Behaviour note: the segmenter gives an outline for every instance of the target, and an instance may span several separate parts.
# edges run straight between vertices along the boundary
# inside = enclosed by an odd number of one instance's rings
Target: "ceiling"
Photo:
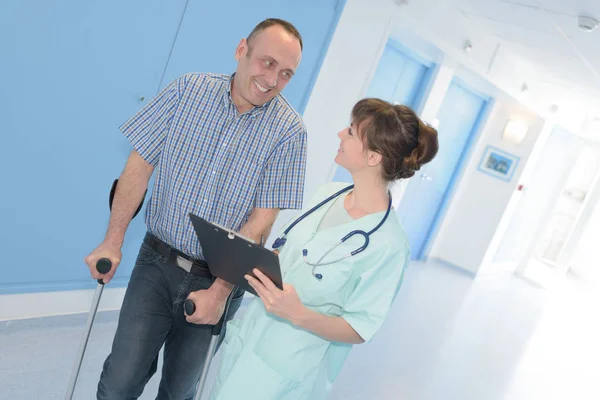
[[[536,89],[544,98],[552,97],[556,103],[588,99],[587,102],[600,105],[600,28],[588,33],[578,28],[577,17],[582,14],[600,19],[600,1],[594,0],[466,0],[458,4],[458,10],[487,34],[494,38],[516,56],[533,64],[539,73],[537,81],[527,85],[532,89]],[[595,105],[589,109],[594,112]]]
[[[600,27],[591,32],[585,32],[578,27],[577,16],[583,14],[600,20],[600,0],[396,0],[401,25],[410,26],[413,30],[462,64],[478,73],[504,91],[543,116],[553,115],[570,116],[578,130],[585,121],[600,117]],[[473,47],[470,52],[463,51],[465,42],[471,42]]]

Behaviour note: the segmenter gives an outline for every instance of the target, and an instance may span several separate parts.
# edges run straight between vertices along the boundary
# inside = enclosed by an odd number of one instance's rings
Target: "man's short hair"
[[[248,36],[246,40],[249,48],[249,52],[251,52],[252,43],[255,39],[258,34],[262,31],[269,27],[273,26],[278,25],[285,29],[287,32],[291,34],[298,39],[302,51],[303,49],[303,45],[302,38],[298,30],[289,22],[281,19],[273,18],[269,18],[264,20],[254,27],[254,28]]]

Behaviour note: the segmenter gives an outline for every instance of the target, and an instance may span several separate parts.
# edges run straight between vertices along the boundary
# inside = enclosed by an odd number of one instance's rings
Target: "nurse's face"
[[[345,168],[352,174],[361,173],[371,173],[375,175],[380,174],[381,154],[368,149],[365,144],[363,132],[358,130],[363,128],[368,123],[364,122],[358,127],[353,121],[350,126],[339,132],[338,136],[341,140],[335,160],[336,163]]]
[[[334,161],[351,172],[357,171],[363,169],[367,166],[367,155],[365,151],[365,147],[357,128],[353,122],[350,126],[344,129],[337,134],[341,141]]]

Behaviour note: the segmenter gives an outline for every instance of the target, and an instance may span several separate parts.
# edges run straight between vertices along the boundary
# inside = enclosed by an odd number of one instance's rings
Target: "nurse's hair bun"
[[[410,178],[425,164],[431,161],[437,153],[439,147],[437,130],[424,123],[409,107],[402,105],[394,105],[386,101],[376,98],[366,98],[359,101],[352,110],[352,120],[368,149],[382,155],[382,178],[387,181]]]

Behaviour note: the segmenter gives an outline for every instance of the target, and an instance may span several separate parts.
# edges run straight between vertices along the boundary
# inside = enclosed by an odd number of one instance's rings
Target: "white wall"
[[[465,171],[452,199],[447,213],[441,225],[428,257],[440,259],[474,273],[478,273],[507,206],[519,181],[519,176],[544,125],[544,120],[507,98],[499,98],[494,105],[470,159],[466,165]],[[520,157],[515,175],[509,183],[480,172],[477,168],[488,144]],[[527,137],[519,146],[503,141],[501,137],[504,126],[510,118],[518,118],[528,121],[529,127]]]

